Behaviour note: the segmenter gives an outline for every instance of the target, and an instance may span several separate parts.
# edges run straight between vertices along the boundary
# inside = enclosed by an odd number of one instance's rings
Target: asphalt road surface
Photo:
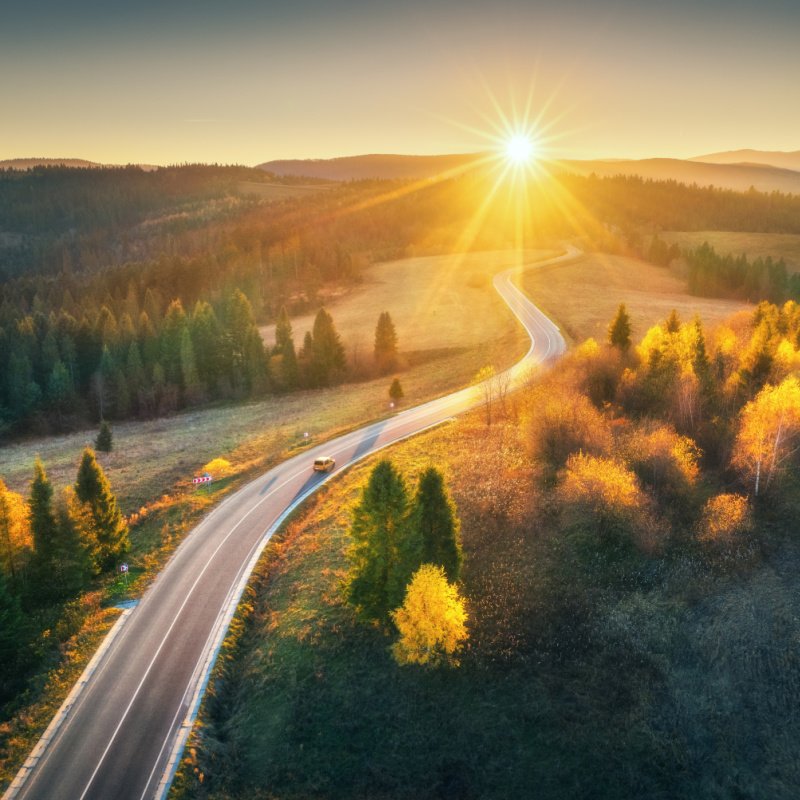
[[[138,800],[165,795],[192,723],[213,661],[250,573],[269,535],[298,503],[331,476],[312,472],[312,459],[323,454],[335,457],[337,472],[374,451],[448,419],[483,402],[483,388],[474,386],[397,414],[299,454],[262,475],[225,500],[188,535],[137,606],[119,622],[41,742],[3,798],[58,800]],[[531,348],[525,357],[503,375],[502,381],[511,388],[527,378],[532,368],[556,358],[565,351],[565,343],[557,327],[514,286],[514,269],[496,275],[494,285],[531,336]],[[565,255],[530,265],[539,268],[571,260],[581,252],[570,247]]]

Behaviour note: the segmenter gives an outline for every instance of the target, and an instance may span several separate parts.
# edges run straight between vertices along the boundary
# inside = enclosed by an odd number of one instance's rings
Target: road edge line
[[[105,655],[107,651],[114,641],[135,607],[131,607],[123,610],[120,616],[106,635],[76,682],[10,784],[0,800],[13,800],[24,787],[29,776],[38,763],[43,752],[56,735]]]

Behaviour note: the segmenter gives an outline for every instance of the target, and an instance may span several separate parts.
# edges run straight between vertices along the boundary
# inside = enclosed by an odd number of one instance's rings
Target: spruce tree
[[[293,336],[292,328],[286,308],[282,307],[277,320],[275,333],[276,341],[274,353],[281,356],[280,380],[284,388],[290,390],[296,387],[298,383],[298,365]]]
[[[313,328],[311,368],[313,381],[318,386],[327,386],[337,381],[346,370],[346,357],[344,348],[331,316],[323,307],[316,316]]]
[[[401,384],[398,378],[394,378],[390,386],[389,391],[389,396],[391,400],[395,403],[399,403],[404,396],[404,392]]]
[[[679,333],[681,326],[681,321],[675,309],[673,308],[665,322],[665,328],[668,333]]]
[[[95,446],[98,451],[109,453],[113,448],[113,436],[110,424],[105,420],[101,421],[101,422],[99,431],[95,441]]]
[[[628,350],[631,344],[631,326],[630,319],[624,303],[619,306],[617,313],[608,330],[608,340],[610,344],[624,352]]]
[[[420,478],[411,518],[413,527],[419,531],[422,544],[422,562],[442,567],[449,582],[455,582],[459,578],[462,561],[462,553],[460,539],[460,526],[454,505],[447,492],[441,472],[433,466],[424,471]]]
[[[363,491],[360,503],[356,508],[350,532],[353,542],[350,552],[351,569],[347,590],[348,601],[354,605],[362,618],[384,622],[388,620],[390,612],[402,603],[405,590],[411,576],[420,563],[421,545],[418,538],[408,524],[408,499],[405,484],[390,460],[382,460],[373,470]]]
[[[19,672],[19,662],[20,656],[24,649],[24,636],[25,620],[20,605],[19,597],[12,592],[2,571],[0,571],[0,702],[4,701],[14,694],[16,690],[16,678]]]
[[[188,324],[187,318],[181,302],[176,299],[171,302],[167,310],[160,332],[160,361],[165,371],[167,382],[180,387],[182,379],[181,345],[184,331]]]
[[[394,369],[397,363],[397,345],[398,341],[395,327],[388,311],[380,313],[376,327],[374,345],[374,358],[379,371],[383,374]]]
[[[52,580],[59,549],[58,542],[59,533],[57,520],[53,508],[53,489],[41,460],[37,458],[34,465],[34,476],[31,485],[29,508],[31,531],[34,549],[33,564],[33,580],[31,586],[31,594],[34,602],[49,602],[54,596]]]
[[[83,512],[80,524],[82,536],[90,551],[93,569],[98,573],[113,569],[118,561],[129,549],[128,528],[109,483],[91,448],[85,448],[79,468],[75,488],[75,496]]]

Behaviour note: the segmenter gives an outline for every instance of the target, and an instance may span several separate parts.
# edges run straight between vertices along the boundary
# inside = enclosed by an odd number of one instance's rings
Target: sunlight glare
[[[516,133],[506,142],[506,154],[510,161],[518,165],[526,164],[534,160],[536,154],[536,150],[534,142],[527,134],[521,133]]]

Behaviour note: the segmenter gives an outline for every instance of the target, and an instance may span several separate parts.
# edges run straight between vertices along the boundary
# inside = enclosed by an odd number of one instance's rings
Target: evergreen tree
[[[216,390],[230,360],[226,356],[226,347],[224,331],[210,303],[198,301],[193,311],[191,323],[191,332],[198,374],[201,381],[212,392]]]
[[[331,316],[325,309],[321,308],[316,317],[313,328],[313,342],[311,358],[311,365],[312,379],[317,386],[327,386],[337,381],[343,374],[346,368],[346,357],[344,348]]]
[[[245,366],[247,384],[251,394],[258,396],[264,394],[269,386],[269,371],[266,352],[262,338],[255,324],[250,331],[245,348],[246,357]]]
[[[624,352],[628,350],[631,344],[631,327],[630,318],[626,310],[625,304],[620,304],[617,313],[608,330],[608,340],[610,344]]]
[[[98,451],[109,453],[113,448],[113,436],[111,426],[107,421],[103,420],[101,422],[99,431],[95,441],[95,446]]]
[[[48,602],[55,596],[52,579],[60,549],[58,543],[59,534],[58,525],[53,508],[53,490],[41,460],[37,458],[34,465],[34,476],[31,486],[29,509],[31,530],[34,549],[33,566],[33,584],[31,588],[34,602]]]
[[[108,346],[103,346],[99,365],[94,377],[95,393],[98,415],[102,419],[113,415],[115,410],[115,398],[114,385],[117,372],[117,368]]]
[[[19,671],[20,654],[23,650],[25,621],[20,605],[19,597],[13,594],[4,574],[0,570],[0,702],[16,694],[17,684],[16,678]]]
[[[276,325],[276,344],[274,352],[281,356],[280,379],[284,388],[290,390],[295,388],[298,383],[298,362],[294,342],[292,328],[286,308],[282,306]]]
[[[379,371],[383,374],[394,369],[397,363],[397,345],[398,341],[395,327],[388,311],[380,313],[376,327],[374,345],[374,358]]]
[[[82,512],[80,522],[82,536],[90,551],[93,569],[98,573],[113,569],[118,561],[129,549],[128,528],[109,483],[91,448],[85,448],[79,468],[75,488],[75,496]]]
[[[665,322],[665,328],[668,333],[679,333],[681,326],[681,321],[675,309],[673,309]]]
[[[90,570],[89,556],[80,526],[81,514],[74,497],[74,491],[68,487],[64,492],[55,512],[57,527],[56,557],[53,567],[53,580],[59,598],[74,597],[86,583]]]
[[[422,562],[442,567],[449,582],[458,581],[462,560],[462,553],[460,539],[460,526],[454,505],[447,492],[441,472],[433,467],[429,467],[421,475],[412,513],[412,524],[420,533],[422,544]]]
[[[351,567],[347,593],[349,602],[354,605],[362,618],[384,622],[388,620],[390,612],[402,603],[405,588],[420,562],[421,544],[418,537],[407,523],[408,499],[403,480],[390,461],[382,460],[373,470],[363,491],[361,500],[355,511],[350,532],[353,542],[350,554]]]
[[[74,405],[74,393],[71,379],[66,367],[59,358],[53,367],[48,380],[47,391],[47,398],[50,404],[56,412],[61,423],[63,420],[63,415]]]
[[[182,384],[184,388],[184,395],[187,403],[195,403],[201,401],[203,392],[198,373],[193,345],[190,330],[188,326],[183,328],[181,336],[181,344],[180,348]]]
[[[167,310],[160,332],[160,361],[164,369],[167,382],[178,386],[182,386],[182,367],[181,350],[183,335],[188,323],[182,304],[177,298],[171,302]]]
[[[389,389],[389,396],[392,401],[397,404],[403,399],[404,393],[402,386],[398,378],[394,378]]]

